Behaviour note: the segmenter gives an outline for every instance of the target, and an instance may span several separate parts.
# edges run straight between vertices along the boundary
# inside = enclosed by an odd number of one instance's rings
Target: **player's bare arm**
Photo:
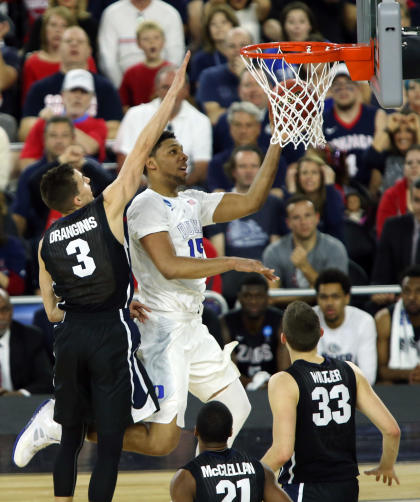
[[[278,144],[270,145],[262,165],[257,175],[247,193],[243,194],[233,193],[226,193],[215,210],[213,218],[216,223],[225,222],[244,217],[257,211],[262,207],[266,200],[274,181],[280,158],[281,148]]]
[[[163,131],[170,117],[178,93],[184,86],[186,69],[190,56],[190,52],[188,51],[181,66],[176,73],[175,78],[168,92],[162,102],[159,108],[138,137],[133,149],[126,158],[124,163],[116,180],[105,189],[103,193],[104,199],[104,206],[111,229],[119,241],[123,242],[124,237],[123,228],[123,222],[121,217],[125,207],[134,196],[139,187],[144,169],[144,165],[154,145]]]
[[[193,502],[195,497],[196,489],[196,483],[194,478],[190,472],[184,469],[179,469],[171,480],[170,487],[171,502]]]
[[[394,470],[394,466],[397,458],[400,439],[400,429],[395,419],[379,397],[374,391],[360,369],[351,362],[347,362],[352,368],[355,373],[357,388],[357,399],[356,406],[380,431],[383,437],[382,452],[381,458],[378,466],[365,472],[365,474],[375,476],[377,482],[382,478],[383,482],[391,486],[393,481],[399,484],[398,478]]]
[[[63,310],[59,309],[58,304],[59,299],[55,294],[52,286],[53,282],[51,276],[46,269],[45,265],[40,253],[42,245],[43,240],[41,240],[39,244],[38,252],[39,272],[39,281],[41,293],[45,310],[49,321],[52,322],[58,322],[62,321],[64,314]]]
[[[281,466],[291,458],[294,450],[296,422],[296,410],[299,398],[299,389],[294,379],[287,372],[280,372],[272,376],[269,381],[268,390],[269,402],[273,417],[272,435],[273,434],[272,444],[261,460],[264,463],[270,467],[273,471],[277,471]]]
[[[291,498],[285,493],[276,481],[274,473],[271,468],[263,464],[265,478],[264,493],[263,498],[264,502],[292,502]]]
[[[262,274],[269,280],[273,280],[277,279],[272,269],[268,269],[260,261],[256,260],[234,257],[222,257],[205,259],[177,256],[168,232],[157,232],[143,237],[140,241],[143,247],[148,254],[159,271],[167,279],[191,279],[204,278],[225,272],[231,270],[246,272],[256,272]]]

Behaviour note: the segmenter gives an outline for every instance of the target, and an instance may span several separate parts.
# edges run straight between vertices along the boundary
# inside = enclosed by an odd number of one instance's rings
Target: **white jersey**
[[[377,336],[376,327],[373,317],[365,311],[352,306],[346,306],[344,322],[337,329],[332,329],[326,324],[324,316],[319,306],[315,306],[314,308],[320,319],[320,324],[324,331],[324,335],[320,339],[318,345],[318,352],[320,355],[332,357],[353,362],[360,367],[366,377],[371,384],[375,383],[377,368],[377,351],[376,340]]]
[[[213,214],[224,194],[215,192],[211,194],[196,190],[187,190],[179,193],[177,197],[165,197],[150,189],[136,196],[128,209],[127,218],[133,272],[139,284],[140,297],[143,302],[154,311],[177,313],[199,313],[204,299],[205,279],[166,279],[159,271],[142,246],[139,240],[147,235],[159,232],[168,232],[177,256],[202,258],[206,258],[203,246],[203,238],[202,227],[214,223]]]

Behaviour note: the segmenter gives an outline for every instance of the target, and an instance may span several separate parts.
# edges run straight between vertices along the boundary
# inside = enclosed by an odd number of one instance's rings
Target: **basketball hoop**
[[[322,146],[326,143],[322,130],[324,102],[328,90],[335,76],[338,63],[345,60],[352,80],[368,80],[374,75],[373,58],[373,46],[369,44],[337,44],[325,42],[308,42],[279,42],[255,44],[244,47],[240,51],[247,68],[268,96],[270,113],[273,121],[274,130],[271,142],[284,146],[291,141],[296,149],[301,142],[306,148],[310,145],[315,147]]]

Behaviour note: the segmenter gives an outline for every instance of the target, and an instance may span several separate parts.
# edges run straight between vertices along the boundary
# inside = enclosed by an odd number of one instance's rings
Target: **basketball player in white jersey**
[[[201,316],[206,277],[232,270],[261,273],[270,280],[275,279],[273,271],[264,267],[259,261],[230,257],[207,259],[203,247],[203,226],[240,218],[256,211],[264,204],[274,179],[280,155],[280,146],[271,144],[257,176],[247,193],[207,193],[195,190],[178,191],[178,187],[184,184],[187,173],[187,157],[172,133],[164,132],[146,162],[149,188],[134,199],[128,210],[127,215],[133,271],[139,284],[140,298],[152,311],[141,328],[142,338],[142,359],[152,381],[158,389],[160,411],[149,418],[153,425],[149,431],[160,431],[156,436],[161,444],[164,437],[165,452],[177,445],[187,403],[188,390],[204,403],[214,399],[223,402],[233,415],[233,437],[229,440],[231,445],[250,412],[250,404],[239,378],[239,371],[231,360],[231,353],[237,342],[230,343],[222,350],[203,324]],[[130,448],[139,452],[135,438],[136,428],[131,427],[133,444]]]

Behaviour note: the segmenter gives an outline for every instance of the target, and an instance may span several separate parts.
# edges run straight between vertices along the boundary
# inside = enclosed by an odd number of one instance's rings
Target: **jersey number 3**
[[[312,392],[312,401],[319,401],[318,406],[320,413],[313,413],[312,418],[316,426],[325,426],[329,424],[332,419],[338,424],[347,423],[351,416],[351,407],[348,402],[350,397],[348,388],[343,383],[332,387],[329,392],[325,387],[316,387]],[[338,400],[337,407],[338,405],[338,411],[332,411],[330,407],[330,400]]]
[[[222,494],[226,493],[226,496],[220,502],[231,502],[236,500],[237,494],[237,488],[239,488],[241,493],[240,502],[250,502],[250,484],[248,478],[237,480],[236,485],[232,482],[228,480],[223,480],[219,482],[216,486],[216,490],[217,494]]]
[[[77,276],[82,278],[90,275],[96,270],[96,265],[92,257],[88,256],[90,249],[87,241],[79,238],[70,241],[66,248],[67,255],[71,255],[77,253],[76,255],[77,261],[81,264],[72,267],[73,273]]]

